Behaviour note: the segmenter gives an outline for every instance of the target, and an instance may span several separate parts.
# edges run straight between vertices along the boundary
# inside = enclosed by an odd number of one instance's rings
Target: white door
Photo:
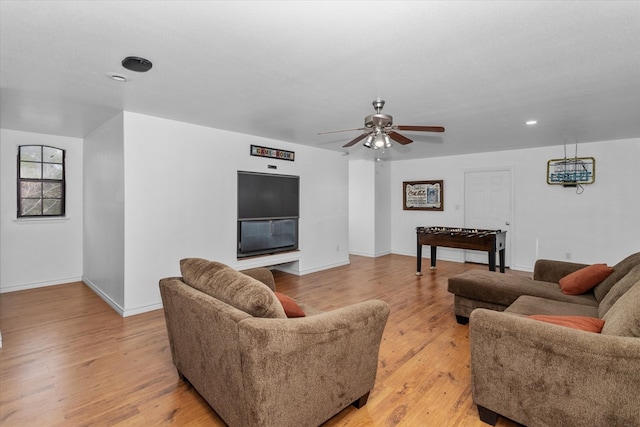
[[[510,266],[511,243],[510,226],[512,215],[512,182],[510,169],[498,169],[496,170],[471,171],[465,172],[464,200],[465,228],[488,229],[507,231],[505,245],[505,266]],[[465,261],[470,262],[488,264],[488,253],[479,251],[465,250]]]

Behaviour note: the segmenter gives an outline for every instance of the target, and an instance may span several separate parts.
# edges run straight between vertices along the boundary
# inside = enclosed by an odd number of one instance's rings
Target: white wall
[[[375,171],[375,162],[364,160],[355,160],[349,162],[349,173],[348,177],[349,187],[349,251],[353,254],[374,257],[376,252],[375,243],[375,192],[376,188]]]
[[[392,206],[391,199],[391,168],[390,164],[383,162],[374,162],[375,166],[375,256],[381,256],[391,253],[391,226],[390,228]]]
[[[65,283],[82,280],[82,190],[83,150],[82,139],[23,132],[5,129],[0,129],[0,172],[1,176],[0,197],[0,292],[4,292]],[[17,220],[17,146],[32,145],[50,145],[66,150],[66,215],[64,219],[25,219]]]
[[[124,112],[125,237],[124,315],[132,314],[159,307],[160,299],[157,281],[163,277],[179,275],[179,260],[188,257],[199,257],[216,260],[240,269],[296,260],[284,268],[297,274],[304,274],[348,263],[348,159],[340,153],[131,113]],[[236,256],[237,232],[237,170],[300,175],[301,213],[299,224],[299,252],[237,261]],[[295,151],[295,162],[249,156],[251,144]],[[277,166],[277,170],[267,169],[268,164]]]
[[[514,217],[511,223],[512,259],[511,268],[531,272],[536,258],[565,259],[568,252],[573,261],[588,263],[603,262],[614,264],[631,253],[640,251],[640,173],[640,139],[634,139],[578,144],[578,157],[596,157],[596,176],[594,184],[585,185],[582,195],[576,194],[576,189],[546,184],[546,167],[548,159],[563,158],[563,146],[559,146],[468,155],[392,162],[391,185],[391,220],[392,252],[415,256],[415,227],[427,225],[460,226],[464,225],[464,171],[477,169],[510,167],[513,171],[514,193]],[[444,179],[444,212],[402,211],[402,182],[407,181]],[[462,250],[441,248],[438,258],[462,261]]]
[[[125,253],[124,240],[125,225],[124,220],[124,198],[125,188],[123,114],[120,113],[91,133],[84,141],[84,224],[83,237],[84,245],[83,280],[108,302],[113,308],[122,313],[125,307],[124,280]]]

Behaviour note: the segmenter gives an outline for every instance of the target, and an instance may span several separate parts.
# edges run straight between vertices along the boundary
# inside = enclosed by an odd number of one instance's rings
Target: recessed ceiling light
[[[107,77],[115,81],[120,82],[124,82],[128,81],[127,77],[119,74],[113,73],[109,73],[108,72]]]
[[[139,57],[132,56],[122,59],[122,66],[127,69],[138,72],[146,72],[151,69],[153,64],[149,60]]]
[[[529,125],[531,126],[536,124],[539,122],[536,120],[529,120],[525,122],[527,124],[525,125]]]

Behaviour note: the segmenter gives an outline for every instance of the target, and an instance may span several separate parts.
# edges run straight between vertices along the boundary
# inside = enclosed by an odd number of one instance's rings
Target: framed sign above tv
[[[273,158],[277,159],[293,161],[295,160],[295,152],[272,148],[253,145],[251,145],[250,150],[250,154],[253,156]]]

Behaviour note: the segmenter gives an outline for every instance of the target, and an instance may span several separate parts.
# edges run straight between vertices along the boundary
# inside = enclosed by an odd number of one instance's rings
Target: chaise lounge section
[[[471,359],[472,395],[482,421],[494,425],[499,414],[527,426],[569,426],[573,427],[601,425],[640,426],[640,289],[640,252],[617,263],[609,276],[591,290],[581,295],[566,295],[560,290],[559,279],[584,267],[578,264],[540,259],[536,264],[533,279],[499,274],[489,275],[483,271],[471,272],[450,279],[449,290],[456,293],[456,316],[469,317]],[[529,316],[550,316],[567,323],[585,319],[599,324],[601,329],[598,333],[550,323]]]
[[[613,273],[588,292],[580,295],[568,295],[563,293],[558,283],[563,277],[589,266],[586,264],[542,259],[536,261],[532,278],[522,276],[506,275],[484,270],[473,270],[451,277],[448,281],[448,291],[454,295],[454,311],[458,323],[466,324],[472,311],[477,308],[484,308],[496,311],[504,311],[521,296],[526,295],[542,298],[546,300],[565,302],[596,308],[611,288],[633,268],[640,263],[640,251],[625,258],[613,267]]]

